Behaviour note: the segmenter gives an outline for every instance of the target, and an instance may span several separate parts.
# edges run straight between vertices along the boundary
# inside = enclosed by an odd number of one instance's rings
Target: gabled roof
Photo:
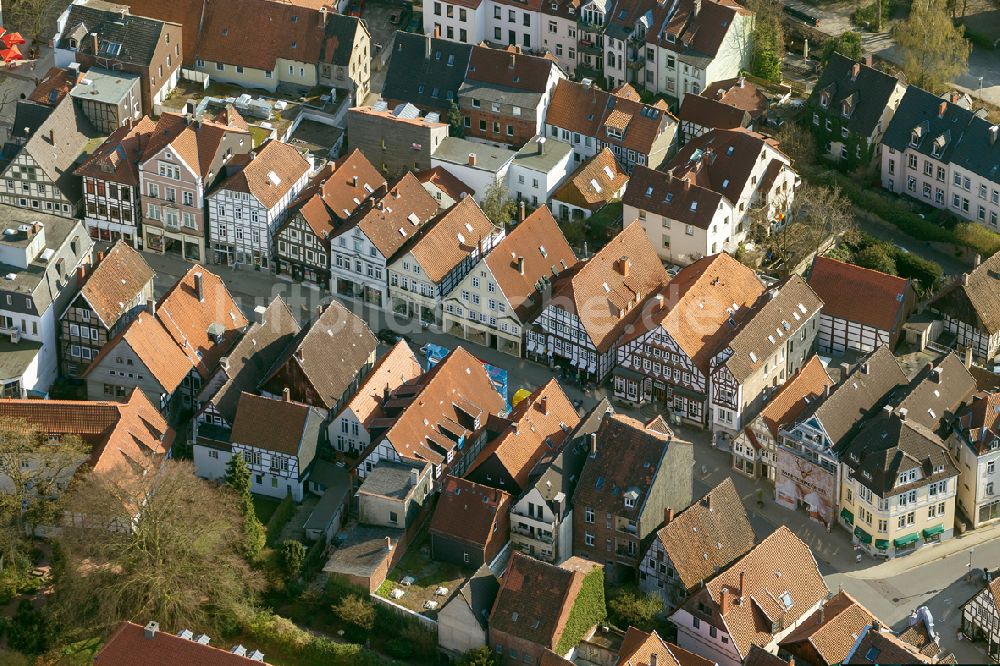
[[[437,188],[454,200],[458,201],[462,198],[468,196],[473,196],[475,191],[440,165],[424,171],[414,174],[425,186],[429,184]]]
[[[137,296],[141,294],[146,285],[154,278],[155,274],[140,253],[123,241],[119,240],[107,252],[104,257],[90,273],[80,290],[80,292],[95,311],[101,322],[106,328],[111,329],[124,314],[136,307]]]
[[[466,77],[459,90],[459,96],[471,95],[479,99],[498,101],[502,98],[506,103],[529,108],[535,108],[548,88],[548,83],[553,70],[558,70],[558,65],[549,58],[522,53],[517,47],[497,49],[479,45],[472,48]]]
[[[438,210],[438,204],[411,172],[407,172],[384,192],[380,192],[360,205],[343,226],[336,231],[338,236],[356,227],[362,231],[387,261],[391,261],[408,240],[419,233],[422,226],[432,219]]]
[[[908,301],[908,293],[911,288],[909,280],[818,255],[814,260],[809,278],[809,285],[824,302],[823,313],[832,317],[869,325],[878,330],[893,331],[902,325]]]
[[[911,381],[906,396],[899,404],[899,408],[907,410],[907,419],[917,422],[932,431],[942,434],[959,408],[967,402],[976,390],[976,381],[956,354],[950,352],[937,365],[927,364]]]
[[[810,105],[822,107],[822,99],[827,101],[826,108],[831,115],[841,116],[843,122],[843,105],[847,103],[849,114],[846,123],[848,129],[863,136],[873,136],[896,87],[903,85],[898,79],[863,63],[852,60],[834,52],[814,88],[809,101]]]
[[[720,194],[731,204],[735,204],[747,191],[759,188],[752,181],[751,175],[762,154],[769,154],[769,147],[779,159],[787,165],[790,161],[776,147],[773,141],[760,134],[741,128],[715,129],[690,140],[664,168],[675,178],[687,181],[692,185]]]
[[[909,85],[881,141],[885,144],[900,151],[909,150],[975,173],[994,182],[1000,182],[1000,140],[991,141],[989,133],[992,125],[988,120],[978,117],[970,110],[942,99],[923,89]],[[911,145],[915,131],[919,133],[917,146]]]
[[[992,335],[1000,331],[1000,252],[987,259],[971,271],[945,287],[930,303],[930,308],[971,325]]]
[[[843,663],[848,664],[928,664],[937,663],[936,659],[924,655],[904,641],[896,637],[890,629],[882,626],[877,620],[860,631],[859,636]]]
[[[77,176],[86,177],[115,182],[137,188],[139,184],[138,164],[143,153],[143,144],[155,129],[157,123],[146,115],[136,123],[125,125],[116,129],[74,172]]]
[[[45,118],[20,149],[15,152],[19,154],[23,151],[34,159],[38,166],[68,200],[76,202],[82,196],[81,180],[74,175],[73,166],[91,137],[97,136],[97,132],[76,105],[71,97],[65,96]],[[26,103],[22,101],[18,104],[19,108]]]
[[[198,399],[201,404],[211,403],[223,418],[231,425],[234,420],[241,393],[254,391],[280,354],[287,348],[301,328],[282,297],[275,297],[263,313],[261,322],[254,322],[228,355],[220,359],[220,366],[204,386]]]
[[[628,176],[618,165],[613,153],[606,147],[582,164],[552,195],[553,201],[563,202],[596,212],[619,194],[628,181]]]
[[[365,428],[369,429],[373,421],[384,416],[382,405],[383,400],[399,387],[419,377],[422,371],[418,360],[406,341],[401,340],[376,362],[375,366],[359,387],[357,392],[343,409],[349,409]]]
[[[722,363],[732,374],[736,380],[742,382],[756,372],[778,348],[784,346],[787,340],[798,334],[799,330],[813,317],[817,315],[824,304],[804,280],[797,275],[792,275],[759,296],[756,302],[746,312],[737,312],[735,319],[739,328],[725,346],[733,354]]]
[[[688,61],[701,62],[707,66],[716,56],[737,15],[747,15],[749,11],[730,0],[703,0],[698,4],[693,0],[681,0],[676,3],[657,4],[652,27],[646,34],[646,42],[684,55]]]
[[[453,601],[462,600],[470,609],[482,629],[487,630],[489,615],[499,590],[499,582],[488,565],[484,564],[462,585]]]
[[[811,404],[795,422],[802,422],[814,417],[818,419],[835,447],[842,441],[855,425],[877,408],[890,392],[906,383],[906,376],[893,355],[886,346],[881,346],[864,358],[830,393],[825,399]]]
[[[495,388],[483,364],[462,347],[457,347],[427,373],[395,390],[383,406],[386,416],[373,422],[372,429],[387,428],[381,436],[373,436],[373,441],[384,439],[390,443],[401,457],[427,461],[440,465],[445,463],[448,452],[457,451],[455,438],[470,436],[484,426],[490,414],[495,416],[506,410],[506,404]]]
[[[760,412],[760,416],[774,438],[778,437],[778,429],[796,420],[801,413],[812,403],[821,399],[825,392],[834,386],[834,382],[830,377],[818,356],[812,356],[804,366],[783,385],[779,389]]]
[[[724,348],[737,332],[737,320],[749,315],[745,314],[765,293],[763,285],[753,271],[723,252],[703,258],[683,268],[678,274],[662,291],[664,295],[663,306],[649,313],[642,326],[637,326],[632,339],[645,334],[650,326],[663,328],[706,376],[712,357]],[[747,333],[746,347],[756,339],[757,326]]]
[[[731,479],[726,479],[662,527],[657,533],[657,539],[667,554],[684,588],[690,591],[754,547],[756,539],[744,505]]]
[[[713,666],[714,662],[692,653],[664,640],[654,629],[650,634],[630,626],[625,634],[618,652],[618,660],[615,666]]]
[[[672,133],[676,131],[677,121],[665,106],[660,104],[646,105],[626,95],[621,96],[606,92],[594,86],[589,86],[564,79],[560,79],[555,87],[546,115],[545,123],[587,136],[597,137],[604,143],[617,145],[646,155],[651,151],[654,141],[665,132]],[[608,134],[605,129],[609,125],[623,135],[620,139]]]
[[[572,571],[540,561],[515,550],[512,554],[506,571],[501,580],[501,586],[491,613],[489,624],[492,630],[499,631],[551,649],[555,649],[564,630],[567,619],[579,593],[585,574],[581,571]]]
[[[718,81],[706,87],[700,96],[710,99],[747,112],[755,119],[765,113],[769,103],[767,98],[756,85],[741,76],[734,78]]]
[[[157,307],[157,317],[178,346],[188,355],[198,358],[196,365],[201,376],[205,379],[218,363],[220,358],[228,353],[248,323],[222,279],[196,263],[162,298]],[[198,294],[196,286],[200,280],[203,295]],[[220,342],[214,342],[212,336],[220,337]]]
[[[365,23],[360,17],[348,16],[328,10],[323,17],[325,21],[325,33],[320,56],[320,62],[332,64],[338,66],[347,66],[353,54],[354,46],[359,31],[369,32]]]
[[[193,350],[187,353],[179,346],[159,319],[143,311],[119,333],[107,342],[84,373],[85,377],[102,363],[105,358],[113,354],[119,344],[126,343],[168,394],[172,394],[187,376],[200,362]]]
[[[553,281],[557,275],[577,264],[577,258],[547,206],[541,206],[520,223],[501,240],[486,257],[485,262],[498,286],[521,323],[531,322],[540,312],[542,305],[542,294],[539,290],[539,280]],[[519,268],[519,259],[523,259],[523,273]]]
[[[210,62],[218,62],[269,71],[275,71],[278,59],[314,64],[319,62],[324,39],[323,15],[317,8],[301,3],[285,3],[268,0],[175,0],[165,3],[158,0],[127,0],[133,13],[179,23],[183,26],[183,47],[184,63],[191,64],[197,58]]]
[[[751,114],[743,109],[733,106],[713,97],[690,94],[685,94],[678,113],[678,118],[681,123],[689,122],[702,127],[722,129],[730,129],[749,126],[752,122]]]
[[[457,103],[459,89],[466,77],[472,51],[471,45],[401,31],[396,33],[393,49],[389,61],[381,96],[390,103],[409,102],[424,110],[448,111],[453,100]]]
[[[640,306],[657,293],[670,279],[639,220],[630,224],[591,258],[581,263],[571,271],[558,277],[553,284],[553,302],[578,316],[586,333],[598,351],[603,354],[616,343],[629,323],[640,310]]]
[[[960,430],[966,437],[966,441],[976,455],[980,456],[989,452],[990,448],[1000,435],[1000,392],[993,390],[981,390],[971,397],[964,407],[959,410],[959,421],[956,430]]]
[[[807,643],[823,661],[816,666],[831,666],[842,663],[852,648],[856,639],[864,628],[876,620],[875,616],[848,593],[840,591],[815,612],[790,634],[779,643],[783,650],[798,654],[805,659],[807,653],[799,653],[798,643]]]
[[[496,525],[509,511],[511,496],[506,492],[475,483],[469,480],[448,475],[445,479],[430,524],[430,534],[460,540],[483,548],[493,537]],[[508,535],[500,535],[496,538],[506,541]]]
[[[169,145],[179,158],[200,178],[211,179],[222,168],[225,142],[245,144],[246,150],[233,152],[249,153],[251,138],[245,122],[239,115],[221,114],[212,119],[190,120],[179,114],[165,113],[159,117],[155,128],[143,143],[142,163],[151,158]]]
[[[453,270],[470,256],[480,250],[479,244],[481,240],[499,231],[480,209],[473,197],[465,197],[425,224],[408,249],[432,283],[439,283]]]
[[[296,368],[292,375],[308,381],[307,394],[299,394],[303,387],[292,386],[292,395],[297,399],[313,404],[312,400],[317,399],[321,408],[333,409],[375,352],[377,340],[364,321],[345,307],[338,299],[332,299],[315,319],[302,328],[279,357],[260,385],[274,394],[280,394],[284,386],[278,379],[279,374],[290,366]]]
[[[790,627],[813,609],[829,592],[809,547],[785,526],[781,526],[746,554],[709,581],[701,591],[689,598],[683,608],[698,614],[698,604],[711,604],[722,621],[740,655],[746,657],[752,645],[765,646],[774,639],[774,626]],[[722,613],[723,593],[729,596],[727,612]]]
[[[266,662],[235,654],[229,650],[214,647],[157,630],[152,639],[146,637],[144,627],[127,621],[120,625],[94,657],[94,663],[98,666],[134,666],[139,663],[148,666],[174,666],[178,664],[185,664],[189,666],[268,666]]]
[[[93,445],[88,462],[95,472],[106,472],[120,468],[133,471],[139,468],[151,469],[157,466],[170,449],[175,435],[174,431],[141,391],[135,389],[126,402],[45,400],[0,400],[0,417],[6,420],[19,419],[35,425],[41,433],[56,435],[74,435]]]
[[[723,199],[723,195],[706,187],[694,184],[688,179],[675,177],[668,173],[637,165],[633,169],[630,179],[622,198],[623,202],[640,210],[654,213],[685,224],[689,224],[702,229],[708,229]]]
[[[633,418],[618,414],[607,414],[596,434],[597,450],[596,455],[591,451],[586,461],[572,500],[576,506],[586,505],[601,511],[606,510],[620,516],[631,516],[637,519],[643,512],[648,494],[660,469],[678,469],[694,463],[691,444],[673,439],[672,433],[663,433],[647,427]],[[679,483],[667,487],[666,506],[679,508],[686,506],[691,502],[692,487],[689,482],[685,488]],[[632,507],[626,507],[625,498],[632,498]]]
[[[326,412],[300,403],[264,397],[244,392],[240,398],[232,428],[231,439],[232,443],[299,457],[301,461],[298,472],[300,477],[315,453],[321,434]]]
[[[250,160],[245,166],[223,182],[216,191],[226,190],[251,194],[268,210],[275,207],[310,169],[310,164],[294,146],[271,139]]]
[[[150,66],[153,62],[155,51],[161,40],[164,26],[162,21],[139,11],[137,16],[130,13],[117,11],[114,5],[95,2],[90,2],[83,4],[71,4],[62,37],[55,48],[70,49],[70,37],[77,39],[76,51],[105,60],[117,61],[142,66]],[[98,52],[94,52],[90,38],[78,38],[79,33],[86,37],[95,33],[98,37]]]
[[[484,447],[467,473],[468,477],[487,483],[477,471],[481,466],[498,465],[506,470],[516,485],[506,491],[516,493],[524,488],[535,465],[547,454],[554,454],[562,445],[571,431],[579,422],[579,416],[569,399],[553,378],[519,403],[507,418],[509,425]]]
[[[81,75],[68,68],[52,67],[46,74],[27,98],[30,101],[49,106],[55,106],[67,95],[77,82]]]

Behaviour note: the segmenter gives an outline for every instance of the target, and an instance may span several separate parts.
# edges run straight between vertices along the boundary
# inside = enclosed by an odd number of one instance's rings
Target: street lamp
[[[969,561],[967,565],[968,570],[966,577],[966,582],[972,583],[972,568],[974,548],[970,548],[968,552],[969,557]]]
[[[979,84],[979,92],[980,104],[982,105],[984,104],[983,99],[982,89],[983,83],[983,76],[979,76],[978,78]]]

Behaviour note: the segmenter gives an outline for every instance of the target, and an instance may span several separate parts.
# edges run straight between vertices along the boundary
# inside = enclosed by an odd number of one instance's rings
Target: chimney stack
[[[650,666],[658,666],[658,656],[655,652],[650,655]]]
[[[76,275],[77,280],[76,280],[78,288],[82,287],[86,277],[86,267],[82,265],[77,268]]]
[[[854,63],[851,70],[851,80],[855,82],[860,72],[861,67],[860,63]]]
[[[901,421],[905,421],[908,413],[908,409],[904,407],[900,407],[897,411],[899,418]]]
[[[542,414],[546,415],[548,414],[547,403],[547,396],[542,396],[540,400],[540,406]]]
[[[947,109],[948,103],[947,101],[941,101],[939,105],[938,118],[943,118],[944,115]]]
[[[91,33],[90,37],[91,39],[91,44],[93,51],[93,55],[97,57],[99,50],[99,36],[95,33]]]
[[[596,433],[592,433],[589,435],[590,443],[590,455],[593,459],[597,454],[597,437]]]
[[[159,626],[158,622],[154,621],[150,621],[145,625],[144,630],[144,635],[145,639],[150,640],[154,639],[159,630]]]
[[[964,364],[966,368],[971,368],[973,360],[973,351],[970,345],[964,349]]]
[[[282,400],[285,402],[291,402],[291,396],[289,387],[284,387],[282,393]]]
[[[352,186],[356,188],[358,184],[359,177],[356,175],[352,177]]]
[[[669,525],[673,521],[674,515],[674,509],[670,507],[666,507],[664,510],[664,525]]]
[[[146,301],[146,310],[150,316],[155,316],[155,300],[151,298]]]
[[[327,18],[327,7],[324,6],[320,8],[320,26],[323,27],[325,26]]]
[[[710,493],[705,496],[705,505],[707,509],[712,510],[712,497],[711,493]]]
[[[468,156],[468,166],[475,167],[476,165],[476,157],[475,153],[469,153]]]
[[[410,475],[410,484],[412,487],[416,487],[418,483],[419,479],[419,470],[416,468],[411,468]]]
[[[519,222],[524,222],[526,215],[526,210],[524,201],[523,200],[519,202]]]
[[[516,65],[516,54],[512,52],[510,56],[509,68],[514,69]]]
[[[253,319],[255,323],[262,325],[265,323],[265,319],[266,307],[262,305],[254,307],[253,315]]]
[[[525,261],[523,256],[518,256],[516,260],[517,262],[517,267],[519,274],[523,276],[525,273]]]
[[[731,594],[728,588],[724,587],[722,590],[720,600],[720,613],[724,616],[728,614],[731,604]]]
[[[996,144],[998,137],[1000,134],[1000,125],[992,125],[988,130],[989,141],[991,145]]]
[[[981,264],[982,258],[981,254],[977,253],[974,258],[974,267],[978,267]]]
[[[739,597],[742,599],[745,595],[745,571],[740,571],[739,578]]]
[[[50,128],[49,133],[48,139],[51,145],[55,146],[55,134],[54,129]]]
[[[386,550],[390,551],[392,550],[392,546],[391,537],[387,536],[385,538],[385,544]]]
[[[199,272],[193,274],[194,283],[194,287],[195,293],[199,302],[204,302],[203,274]]]
[[[622,256],[619,260],[619,271],[623,277],[628,277],[630,269],[630,260],[628,256]]]
[[[964,286],[968,286],[969,282],[969,274],[967,273],[963,273],[961,277],[961,284]]]

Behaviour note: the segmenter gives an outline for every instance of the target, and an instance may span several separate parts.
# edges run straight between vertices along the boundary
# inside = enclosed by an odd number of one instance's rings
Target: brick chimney
[[[468,166],[475,167],[476,165],[476,157],[475,153],[469,153],[468,156]]]
[[[76,273],[76,277],[77,287],[82,287],[86,277],[86,266],[81,265],[77,269]]]
[[[519,202],[519,222],[524,222],[526,215],[525,204],[523,200]]]
[[[542,414],[546,415],[548,414],[547,401],[547,396],[542,396],[540,400],[540,407]]]
[[[516,260],[517,264],[518,273],[523,276],[525,273],[525,260],[523,256],[518,256]]]
[[[674,509],[670,507],[666,507],[664,510],[664,525],[669,525],[673,521],[674,517]]]
[[[720,601],[720,612],[724,617],[728,612],[732,604],[731,594],[728,588],[724,587],[721,594]]]
[[[944,115],[947,109],[948,103],[946,100],[942,100],[939,105],[938,118],[943,118]]]
[[[204,302],[203,273],[198,272],[193,275],[194,283],[194,290],[196,295],[199,302]]]
[[[628,256],[622,256],[619,260],[619,271],[624,278],[629,276],[631,262]]]

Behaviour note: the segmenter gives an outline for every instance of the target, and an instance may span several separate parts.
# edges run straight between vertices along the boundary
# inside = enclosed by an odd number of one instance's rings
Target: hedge
[[[267,540],[268,547],[274,547],[282,530],[294,513],[295,509],[295,504],[290,491],[278,506],[266,524]]]
[[[579,643],[591,628],[606,619],[607,613],[605,597],[603,569],[599,567],[586,574],[557,646],[556,654],[565,654]]]
[[[302,629],[290,620],[268,611],[260,611],[254,615],[244,628],[249,638],[253,638],[265,652],[268,646],[303,660],[335,666],[384,666],[385,660],[357,644],[336,642],[328,638],[314,635]]]

